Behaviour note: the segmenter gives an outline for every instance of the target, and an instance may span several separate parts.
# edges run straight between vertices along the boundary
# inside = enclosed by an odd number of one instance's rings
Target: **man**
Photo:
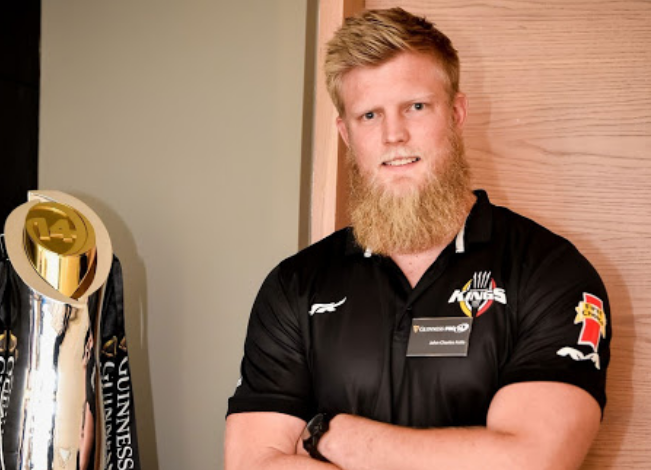
[[[342,230],[281,263],[267,278],[254,305],[247,336],[240,383],[229,403],[225,446],[227,469],[501,469],[574,469],[580,466],[598,429],[605,401],[605,373],[609,360],[610,326],[606,293],[597,273],[569,242],[529,220],[491,204],[483,191],[471,192],[461,133],[467,112],[466,96],[459,91],[459,61],[450,40],[425,20],[399,9],[369,11],[347,20],[328,45],[325,79],[339,114],[336,125],[350,152],[352,229]]]

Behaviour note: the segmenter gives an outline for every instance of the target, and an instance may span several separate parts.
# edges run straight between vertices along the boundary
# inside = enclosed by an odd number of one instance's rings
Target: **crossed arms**
[[[492,469],[506,470],[539,469],[559,470],[579,468],[599,428],[601,413],[598,403],[585,391],[572,385],[556,382],[523,382],[509,385],[501,389],[492,400],[488,413],[486,427],[415,429],[381,423],[351,415],[338,415],[330,422],[330,429],[319,442],[319,451],[333,463],[325,463],[310,458],[303,450],[299,439],[306,423],[299,418],[279,413],[259,412],[230,414],[226,421],[225,470],[269,469],[348,470]]]

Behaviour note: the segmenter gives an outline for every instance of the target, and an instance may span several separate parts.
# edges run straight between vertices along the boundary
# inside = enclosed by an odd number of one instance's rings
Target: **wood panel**
[[[337,112],[329,97],[325,84],[323,66],[325,55],[325,44],[342,23],[344,18],[352,15],[364,8],[364,0],[332,0],[319,2],[319,30],[318,34],[315,124],[313,144],[313,179],[312,184],[310,236],[311,243],[319,240],[346,224],[345,207],[347,185],[345,167],[345,147],[339,139],[335,123]]]
[[[508,207],[571,239],[597,268],[608,287],[612,307],[614,332],[608,382],[608,403],[601,431],[582,469],[651,469],[651,448],[645,434],[651,427],[651,311],[651,293],[648,270],[651,265],[651,85],[651,1],[578,0],[462,2],[450,0],[396,2],[408,10],[425,15],[451,37],[460,54],[462,65],[462,89],[469,95],[470,113],[465,133],[468,156],[474,171],[474,186],[487,189],[493,202]],[[367,0],[367,8],[386,8],[397,5],[395,1]],[[336,189],[336,184],[315,173],[315,182]],[[314,241],[327,233],[312,234]],[[313,218],[325,215],[313,210]]]

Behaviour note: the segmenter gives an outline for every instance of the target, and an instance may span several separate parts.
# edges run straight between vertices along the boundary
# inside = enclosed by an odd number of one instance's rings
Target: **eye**
[[[425,108],[425,104],[421,102],[416,102],[418,103],[413,103],[412,106],[413,109],[419,111],[424,109]]]
[[[362,115],[362,119],[365,120],[371,120],[375,118],[376,116],[375,112],[367,112]]]

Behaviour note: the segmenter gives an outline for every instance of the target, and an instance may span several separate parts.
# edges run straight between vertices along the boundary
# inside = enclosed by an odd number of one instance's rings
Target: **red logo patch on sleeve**
[[[574,322],[576,324],[583,323],[582,329],[579,337],[578,344],[591,346],[596,353],[598,350],[599,342],[601,337],[605,338],[606,334],[606,316],[603,307],[603,302],[600,298],[588,293],[583,293],[583,301],[580,301],[575,309],[577,313]]]

